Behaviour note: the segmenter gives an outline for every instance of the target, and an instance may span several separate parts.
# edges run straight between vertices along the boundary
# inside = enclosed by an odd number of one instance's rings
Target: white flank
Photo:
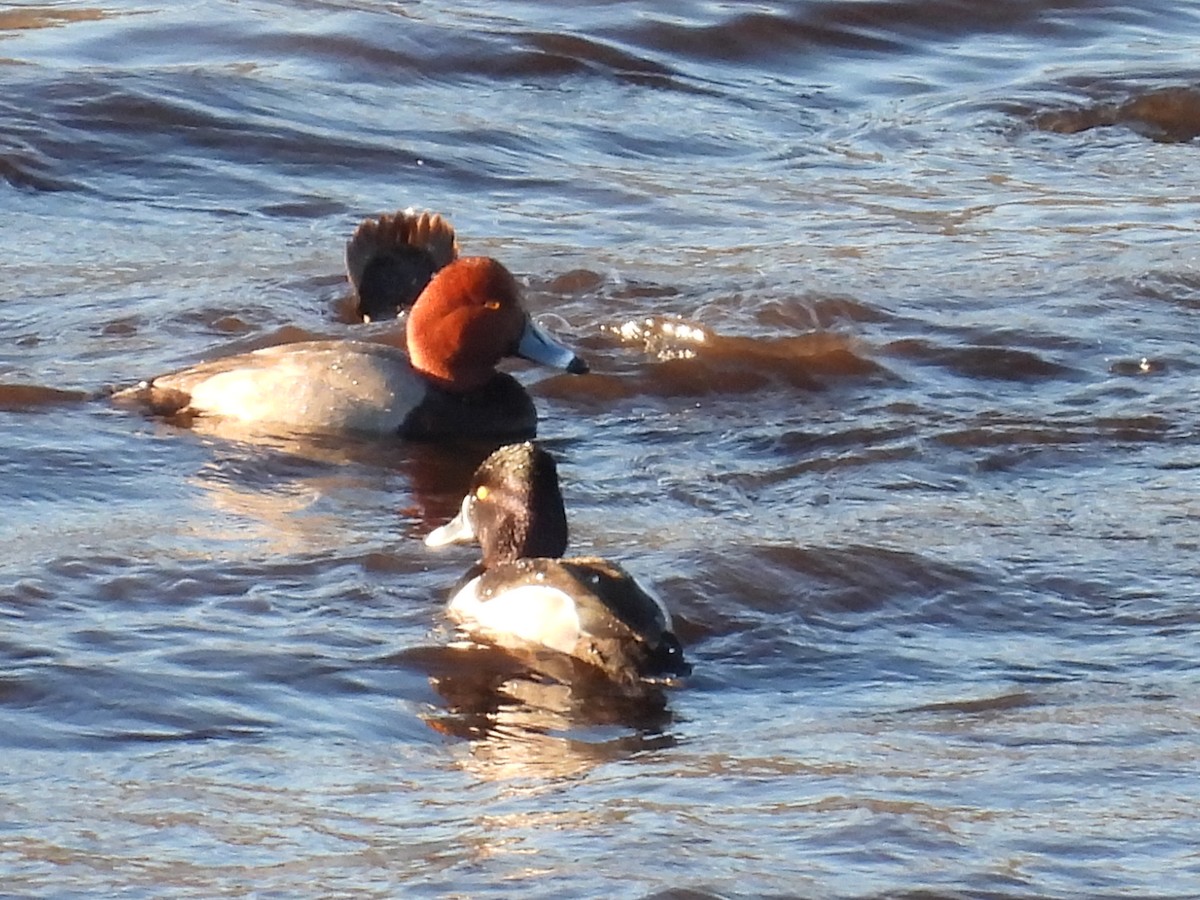
[[[530,644],[538,644],[563,653],[572,654],[580,637],[581,627],[574,600],[562,590],[542,585],[526,585],[506,590],[482,601],[478,594],[478,579],[473,579],[452,598],[447,613],[468,631],[473,631],[501,643],[510,642],[514,639]]]

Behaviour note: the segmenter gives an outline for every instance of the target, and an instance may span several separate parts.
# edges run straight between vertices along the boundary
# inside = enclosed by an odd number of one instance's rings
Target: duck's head
[[[438,271],[411,309],[407,322],[407,348],[414,368],[435,380],[443,389],[466,392],[480,387],[493,377],[496,364],[505,356],[515,356],[577,374],[589,371],[583,359],[536,324],[522,306],[516,279],[500,262],[488,257],[462,257]]]
[[[452,521],[430,533],[424,540],[430,548],[476,540],[481,544],[483,565],[488,567],[529,557],[558,558],[565,552],[568,539],[567,520],[554,459],[544,450],[531,442],[503,446],[492,454],[475,470],[469,491],[463,500],[458,514]]]

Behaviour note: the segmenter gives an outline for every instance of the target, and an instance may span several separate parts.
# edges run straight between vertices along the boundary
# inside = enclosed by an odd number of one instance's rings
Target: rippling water
[[[1200,756],[1196,344],[1200,312],[1200,9],[1194,3],[899,0],[739,3],[451,4],[304,0],[155,5],[119,2],[0,6],[0,239],[5,250],[0,287],[0,748],[0,882],[4,896],[1087,897],[1200,895]],[[495,254],[526,279],[529,307],[588,354],[594,374],[581,379],[518,368],[541,409],[541,436],[560,459],[576,550],[614,556],[655,584],[674,611],[696,673],[681,687],[644,699],[615,698],[596,685],[542,678],[496,652],[457,646],[440,610],[470,552],[429,555],[416,539],[453,512],[479,450],[346,441],[259,441],[167,426],[108,407],[101,392],[227,348],[355,329],[342,321],[341,245],[361,216],[415,204],[449,214],[465,252]]]

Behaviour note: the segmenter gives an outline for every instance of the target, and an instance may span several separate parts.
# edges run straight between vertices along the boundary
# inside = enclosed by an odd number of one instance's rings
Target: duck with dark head
[[[563,558],[568,539],[567,520],[554,459],[543,449],[530,442],[503,446],[479,465],[456,518],[427,535],[425,543],[433,548],[477,539],[482,549],[482,561],[464,578],[451,597],[447,613],[471,638],[504,647],[519,648],[540,647],[566,654],[597,668],[616,681],[626,683],[691,673],[665,605],[617,564],[598,557]]]

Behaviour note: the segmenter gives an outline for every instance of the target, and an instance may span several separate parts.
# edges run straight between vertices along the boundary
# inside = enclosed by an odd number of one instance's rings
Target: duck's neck
[[[524,558],[561,558],[566,551],[568,536],[565,512],[560,507],[548,511],[534,512],[527,518],[520,521],[509,520],[497,523],[488,534],[480,535],[483,548],[483,565],[487,567],[509,563]]]
[[[450,393],[465,393],[482,389],[496,374],[494,367],[481,368],[476,366],[456,366],[451,362],[435,362],[410,349],[409,356],[413,369],[438,389]]]

